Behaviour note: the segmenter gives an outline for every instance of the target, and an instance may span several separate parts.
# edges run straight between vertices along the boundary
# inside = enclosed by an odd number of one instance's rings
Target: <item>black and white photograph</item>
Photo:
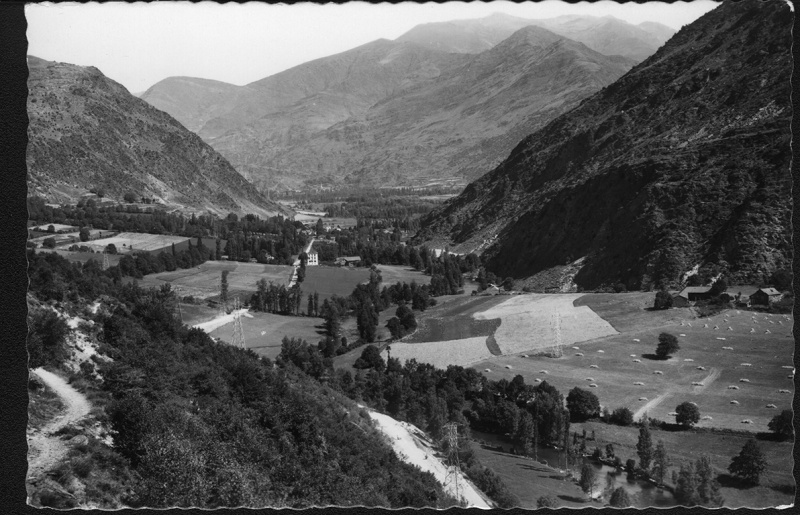
[[[555,509],[598,508],[791,508],[795,507],[792,180],[792,95],[794,6],[786,0],[740,0],[622,3],[548,0],[420,3],[106,2],[25,3],[27,82],[26,274],[27,352],[27,469],[24,480],[27,507],[95,510],[185,508]]]

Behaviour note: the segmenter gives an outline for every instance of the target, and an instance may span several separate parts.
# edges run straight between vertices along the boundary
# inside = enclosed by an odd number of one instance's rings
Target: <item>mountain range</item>
[[[715,267],[735,284],[759,284],[776,270],[791,267],[791,125],[792,15],[784,2],[746,0],[725,3],[679,31],[663,47],[624,76],[522,140],[500,165],[465,188],[464,192],[424,218],[416,240],[462,252],[478,250],[490,270],[537,288],[593,288],[621,283],[630,288],[676,287],[695,269]]]
[[[89,189],[103,189],[106,195],[120,199],[129,192],[195,210],[226,214],[230,212],[251,213],[263,215],[288,214],[284,207],[267,199],[216,151],[166,113],[133,96],[121,85],[106,77],[96,68],[46,61],[29,55],[28,103],[27,108],[29,119],[27,157],[29,194],[35,193],[55,202],[73,202]]]
[[[244,86],[186,77],[171,77],[153,85],[141,98],[173,116],[226,157],[239,172],[263,189],[337,184],[416,185],[439,182],[465,183],[499,163],[519,139],[577,104],[630,69],[642,55],[652,53],[670,29],[656,24],[642,28],[611,18],[573,17],[540,21],[497,15],[453,24],[472,28],[459,32],[438,30],[436,24],[422,25],[394,41],[378,40],[333,56],[317,59]],[[636,58],[625,57],[613,46],[628,48]],[[459,41],[471,38],[482,43],[459,46]],[[573,34],[577,40],[559,34]]]

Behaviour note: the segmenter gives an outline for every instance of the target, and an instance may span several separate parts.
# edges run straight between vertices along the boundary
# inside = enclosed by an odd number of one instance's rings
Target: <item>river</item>
[[[639,479],[629,479],[626,472],[607,465],[601,464],[589,458],[584,458],[583,461],[595,467],[598,473],[595,492],[606,492],[605,502],[607,502],[610,491],[622,486],[627,492],[635,508],[660,507],[658,508],[678,506],[671,491],[659,488],[647,481]],[[475,444],[479,445],[477,441],[482,441],[491,446],[502,446],[504,451],[508,452],[514,446],[520,452],[521,446],[507,437],[471,430],[472,439],[476,440]],[[557,470],[563,470],[564,464],[563,453],[555,449],[540,446],[538,448],[538,460]]]

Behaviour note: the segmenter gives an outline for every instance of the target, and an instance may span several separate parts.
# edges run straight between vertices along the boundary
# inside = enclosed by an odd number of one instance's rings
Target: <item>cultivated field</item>
[[[230,261],[208,261],[196,267],[189,269],[181,269],[170,272],[164,272],[145,276],[139,283],[144,287],[159,286],[165,283],[170,283],[174,286],[180,286],[180,296],[190,295],[200,298],[208,298],[218,296],[220,276],[223,270],[228,270],[229,291],[231,295],[244,294],[255,292],[257,281],[263,278],[278,285],[288,283],[293,267],[286,265],[271,265]]]
[[[382,279],[382,286],[390,286],[399,282],[405,282],[410,284],[413,281],[420,285],[429,284],[431,277],[408,266],[386,265],[377,265],[377,268],[380,270]]]
[[[350,295],[358,284],[368,281],[370,270],[366,268],[334,267],[319,266],[306,267],[306,273],[305,280],[299,285],[304,294],[318,292],[320,299],[320,303],[325,299],[330,297],[335,294],[339,296],[346,296]]]
[[[281,342],[284,336],[302,338],[314,346],[323,336],[322,319],[314,317],[304,317],[284,316],[250,311],[246,316],[241,316],[241,321],[247,349],[251,349],[261,356],[274,359],[279,355],[281,348]],[[229,323],[208,333],[214,337],[230,343],[233,339],[233,324]]]
[[[422,343],[408,343],[400,342],[391,344],[391,355],[404,363],[412,358],[418,361],[429,363],[439,368],[445,369],[449,365],[468,366],[486,359],[492,356],[486,343],[487,337],[475,337],[463,339]]]
[[[124,232],[112,237],[95,240],[83,243],[98,252],[102,252],[108,244],[114,244],[118,253],[125,253],[139,251],[146,251],[151,252],[163,249],[170,249],[173,243],[178,244],[189,239],[185,237],[166,235],[161,235],[142,233],[136,233]]]
[[[495,340],[504,355],[545,348],[555,345],[567,345],[616,334],[616,330],[587,306],[574,306],[573,302],[580,294],[539,295],[532,294],[511,297],[500,304],[486,311],[474,314],[474,318],[480,320],[501,319],[502,322],[495,333]]]
[[[101,264],[103,263],[103,253],[98,253],[76,252],[58,249],[50,251],[58,254],[72,262],[85,263],[92,259]],[[114,266],[118,264],[122,256],[116,255],[108,255],[109,265]]]

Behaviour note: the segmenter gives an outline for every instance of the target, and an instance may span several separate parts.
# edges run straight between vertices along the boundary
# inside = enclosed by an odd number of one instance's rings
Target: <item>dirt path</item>
[[[636,411],[633,416],[634,421],[638,421],[644,414],[654,409],[664,401],[668,397],[674,393],[678,392],[682,389],[680,388],[673,387],[648,402]],[[712,367],[709,374],[701,382],[704,386],[691,386],[689,391],[694,394],[700,393],[713,383],[721,374],[721,370],[714,367]]]
[[[35,430],[28,435],[28,471],[27,476],[29,481],[37,478],[57,464],[67,451],[67,445],[58,436],[54,436],[53,433],[66,426],[79,420],[88,415],[91,406],[85,397],[73,388],[62,378],[41,368],[31,371],[59,396],[65,407],[65,411],[57,416],[44,427],[39,430]]]

